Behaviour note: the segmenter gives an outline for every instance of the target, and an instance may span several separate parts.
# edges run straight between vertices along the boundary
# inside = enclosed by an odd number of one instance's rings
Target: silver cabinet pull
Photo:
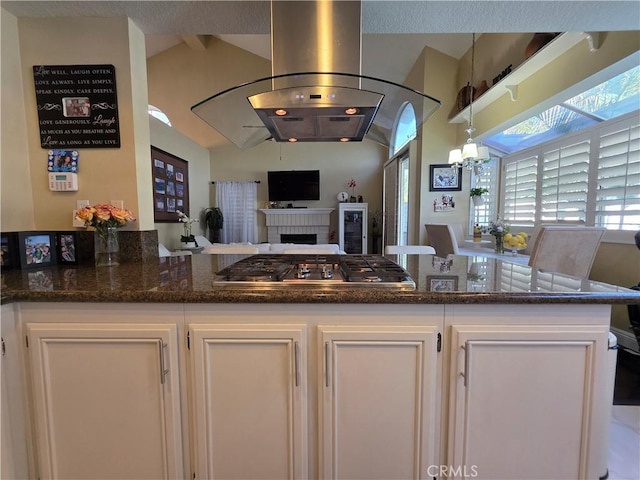
[[[165,348],[168,346],[162,340],[158,340],[159,344],[160,366],[160,374],[161,384],[165,384],[166,376],[169,372],[165,365]]]
[[[325,342],[325,369],[326,373],[325,375],[326,383],[326,387],[329,387],[329,351],[330,353],[329,346],[329,342]]]
[[[460,348],[463,350],[465,358],[464,363],[464,372],[460,373],[464,380],[464,386],[467,387],[468,381],[470,354],[469,342],[467,341],[466,340],[465,345],[461,345]]]
[[[300,366],[299,343],[295,341],[294,345],[295,361],[295,386],[298,387],[300,382]]]

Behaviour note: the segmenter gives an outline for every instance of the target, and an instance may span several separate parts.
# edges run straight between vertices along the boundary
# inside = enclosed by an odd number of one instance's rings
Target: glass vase
[[[498,253],[504,253],[504,235],[495,235],[495,252]]]
[[[98,267],[111,266],[115,266],[119,265],[118,254],[119,254],[118,231],[116,227],[97,227],[94,236],[95,266]]]

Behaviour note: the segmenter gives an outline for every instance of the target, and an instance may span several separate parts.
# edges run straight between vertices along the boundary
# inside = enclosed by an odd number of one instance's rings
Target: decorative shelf
[[[601,40],[599,32],[567,32],[559,35],[528,59],[523,62],[497,83],[491,87],[477,99],[473,101],[473,107],[474,113],[479,112],[506,93],[509,93],[512,101],[517,101],[518,85],[534,74],[584,39],[588,39],[590,51],[599,50]],[[469,105],[449,120],[449,123],[464,123],[469,121]]]

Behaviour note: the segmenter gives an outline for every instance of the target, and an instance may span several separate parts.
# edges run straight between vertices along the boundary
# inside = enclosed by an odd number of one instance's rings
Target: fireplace
[[[267,238],[267,243],[273,243],[324,244],[329,243],[329,237],[330,215],[334,210],[333,208],[289,208],[285,209],[260,209],[266,216]],[[286,238],[294,238],[293,242],[284,239]],[[310,240],[311,236],[315,237],[313,242]]]
[[[280,242],[283,243],[306,244],[312,245],[317,244],[317,234],[280,234]]]

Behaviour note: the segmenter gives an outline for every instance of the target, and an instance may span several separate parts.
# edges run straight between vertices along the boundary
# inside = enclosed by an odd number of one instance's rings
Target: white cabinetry
[[[177,337],[176,324],[54,323],[29,323],[25,325],[29,344],[37,450],[39,459],[40,478],[89,479],[162,479],[183,477]],[[24,319],[33,319],[27,314]]]
[[[348,326],[319,326],[319,377],[322,382],[320,390],[321,478],[330,479],[405,479],[426,478],[429,465],[438,463],[435,454],[437,367],[437,326],[368,326],[352,325]]]
[[[1,460],[0,479],[29,479],[29,463],[26,416],[25,412],[24,389],[21,352],[21,338],[13,304],[6,304],[1,306],[1,331],[2,335],[0,350],[1,382]]]
[[[349,254],[367,254],[367,234],[368,212],[368,203],[339,203],[339,248]]]
[[[226,325],[190,324],[189,331],[193,379],[194,411],[195,463],[196,479],[299,479],[307,477],[306,378],[306,327],[302,325]]]
[[[603,384],[607,359],[607,328],[600,326],[527,326],[502,325],[453,325],[451,341],[449,465],[463,467],[454,478],[473,476],[479,479],[574,479],[599,478],[599,443],[608,433],[601,412],[605,411],[604,388],[593,388]]]

